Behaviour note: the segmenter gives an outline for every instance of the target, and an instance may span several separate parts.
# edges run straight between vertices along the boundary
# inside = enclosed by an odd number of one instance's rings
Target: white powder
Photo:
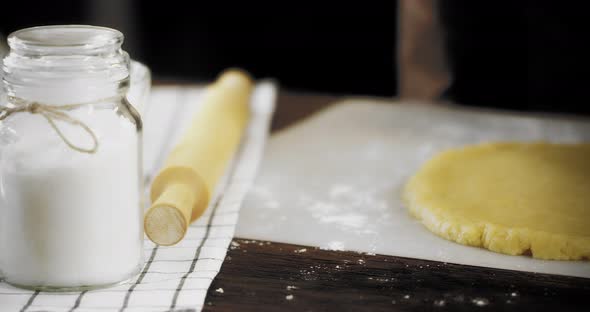
[[[435,300],[433,304],[435,305],[433,306],[440,307],[444,307],[446,304],[445,300],[441,299],[437,300]]]
[[[474,298],[473,300],[472,298],[472,303],[476,305],[477,306],[485,306],[490,303],[489,302],[487,299],[483,298]]]
[[[327,191],[327,196],[300,196],[300,203],[309,211],[314,219],[317,223],[329,225],[333,228],[336,228],[348,233],[355,233],[356,235],[365,237],[376,234],[375,225],[368,222],[368,215],[367,211],[377,211],[382,212],[383,217],[386,217],[388,207],[386,202],[376,195],[383,190],[390,188],[389,184],[377,187],[369,187],[362,185],[358,185],[338,183],[331,185]]]
[[[241,245],[238,242],[234,241],[232,241],[231,244],[230,248],[233,250],[239,247]]]
[[[343,251],[344,249],[344,242],[340,241],[330,241],[326,247],[320,247],[320,249],[324,250]]]
[[[87,154],[74,151],[65,145],[43,117],[26,113],[14,115],[0,126],[14,129],[15,133],[3,131],[2,135],[10,133],[10,137],[1,138],[0,189],[0,270],[7,281],[14,284],[33,286],[73,287],[109,284],[125,280],[139,271],[143,256],[142,207],[140,197],[138,138],[134,125],[111,110],[94,108],[90,106],[68,113],[73,117],[80,119],[94,131],[100,143],[97,153]],[[91,141],[87,134],[79,128],[58,123],[66,136],[76,145],[91,146]]]

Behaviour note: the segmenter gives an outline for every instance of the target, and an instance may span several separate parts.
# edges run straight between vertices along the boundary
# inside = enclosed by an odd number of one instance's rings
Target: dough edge
[[[412,190],[415,186],[416,173],[404,187],[402,197],[412,216],[419,220],[430,231],[441,237],[464,245],[485,248],[495,252],[511,255],[522,255],[530,253],[533,258],[548,260],[590,260],[590,237],[581,237],[525,228],[513,228],[498,224],[488,223],[482,221],[478,222],[445,214],[433,209],[419,199]]]

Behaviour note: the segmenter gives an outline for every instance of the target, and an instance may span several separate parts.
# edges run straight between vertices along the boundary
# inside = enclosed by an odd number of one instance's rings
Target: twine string
[[[97,137],[93,130],[80,120],[70,116],[65,112],[84,106],[94,104],[109,100],[112,100],[119,97],[112,97],[91,102],[57,106],[44,104],[37,102],[30,102],[18,99],[14,101],[16,105],[13,107],[0,107],[0,121],[5,119],[14,114],[26,112],[43,116],[56,133],[70,149],[83,153],[94,154],[98,150],[99,142]],[[80,128],[84,131],[91,137],[93,144],[91,148],[86,148],[76,145],[69,140],[58,126],[56,121],[61,121]]]

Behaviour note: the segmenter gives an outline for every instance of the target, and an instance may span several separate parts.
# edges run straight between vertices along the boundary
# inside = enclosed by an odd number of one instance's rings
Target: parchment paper
[[[339,250],[348,250],[480,266],[586,277],[590,277],[590,262],[544,261],[522,256],[508,256],[477,248],[460,245],[437,237],[409,215],[400,198],[401,189],[408,177],[414,173],[422,163],[441,150],[473,143],[502,140],[567,142],[590,141],[590,120],[548,116],[518,116],[512,114],[419,104],[377,102],[373,100],[355,100],[338,104],[272,137],[267,147],[260,174],[244,202],[236,232],[237,237],[306,245]]]

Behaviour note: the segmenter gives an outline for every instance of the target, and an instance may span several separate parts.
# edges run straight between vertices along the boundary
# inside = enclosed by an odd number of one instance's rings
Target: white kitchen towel
[[[145,245],[146,264],[139,276],[126,283],[113,287],[89,291],[65,293],[55,293],[23,290],[0,282],[0,311],[89,311],[200,311],[203,307],[208,288],[220,269],[233,236],[242,200],[255,177],[262,155],[275,105],[276,88],[272,82],[262,82],[255,88],[251,101],[252,117],[237,153],[217,188],[216,193],[204,215],[191,225],[185,238],[177,245],[168,247],[156,246],[146,238]],[[146,174],[146,186],[162,164],[166,156],[187,125],[198,105],[203,89],[195,87],[161,87],[153,89],[150,103],[144,113],[144,127],[145,145],[144,170]]]

